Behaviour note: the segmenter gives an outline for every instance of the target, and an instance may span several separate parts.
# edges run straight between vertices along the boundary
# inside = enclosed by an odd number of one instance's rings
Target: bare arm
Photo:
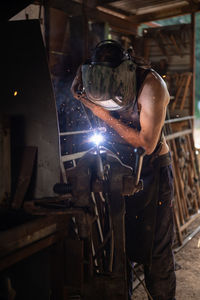
[[[147,154],[151,154],[155,148],[159,139],[162,127],[163,127],[166,115],[166,109],[170,99],[168,91],[165,83],[161,77],[156,73],[151,73],[147,78],[141,92],[139,96],[138,102],[141,107],[140,118],[141,130],[139,136],[141,145],[146,149]]]
[[[164,123],[165,118],[166,110],[169,100],[169,94],[166,87],[165,83],[160,76],[153,74],[149,74],[145,80],[145,81],[138,99],[138,103],[140,107],[140,117],[141,131],[138,131],[125,125],[125,124],[111,116],[109,112],[101,107],[98,106],[87,100],[86,96],[83,95],[81,96],[75,93],[72,84],[72,93],[87,107],[92,110],[93,113],[104,121],[118,133],[126,142],[130,144],[134,147],[143,147],[147,154],[151,154],[154,150],[158,141],[160,135],[161,129]],[[73,85],[76,86],[76,83]]]

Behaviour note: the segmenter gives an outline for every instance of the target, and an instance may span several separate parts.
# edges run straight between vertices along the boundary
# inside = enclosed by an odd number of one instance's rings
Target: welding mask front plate
[[[123,109],[130,106],[133,102],[135,98],[136,92],[136,66],[134,62],[130,60],[124,60],[120,65],[114,68],[109,66],[104,63],[91,63],[82,65],[82,75],[83,87],[88,99],[92,102],[98,105],[103,107],[108,110],[118,110]]]

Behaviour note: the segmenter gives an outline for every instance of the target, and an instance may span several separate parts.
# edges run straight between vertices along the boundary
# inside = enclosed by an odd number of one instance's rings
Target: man
[[[171,167],[171,158],[168,146],[164,137],[162,130],[170,97],[165,82],[157,73],[141,60],[127,52],[115,41],[107,40],[99,43],[94,50],[91,59],[80,67],[72,84],[71,90],[75,98],[79,100],[97,116],[108,125],[108,133],[112,148],[124,163],[134,166],[134,148],[141,147],[145,150],[145,154],[141,174],[144,184],[143,190],[131,196],[126,198],[126,248],[129,261],[129,294],[130,300],[132,295],[131,282],[131,266],[133,261],[144,265],[145,283],[152,300],[175,300],[175,281],[174,262],[172,250],[173,236],[173,212],[172,208],[173,190],[173,177]]]

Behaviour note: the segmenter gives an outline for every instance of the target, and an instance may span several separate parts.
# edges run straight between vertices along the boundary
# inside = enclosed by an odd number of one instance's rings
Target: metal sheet
[[[3,89],[3,96],[0,101],[0,108],[2,113],[11,116],[12,124],[12,147],[19,147],[34,146],[38,148],[37,166],[35,183],[35,187],[33,193],[33,197],[38,198],[53,196],[54,195],[52,187],[55,183],[59,181],[60,170],[59,165],[59,142],[57,118],[55,102],[45,49],[40,28],[39,20],[22,21],[8,22],[7,27],[4,27],[3,40],[3,71],[5,82]]]

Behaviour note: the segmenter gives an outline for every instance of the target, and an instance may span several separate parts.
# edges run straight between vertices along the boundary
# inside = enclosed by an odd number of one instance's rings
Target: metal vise
[[[142,148],[137,148],[135,152],[136,158],[136,164],[134,170],[129,166],[123,164],[119,158],[109,150],[103,147],[99,149],[95,147],[81,158],[78,162],[77,166],[67,171],[68,184],[57,183],[54,187],[54,192],[58,194],[64,194],[71,193],[73,197],[73,204],[77,207],[87,207],[91,204],[89,202],[91,192],[104,192],[110,194],[118,192],[121,195],[132,195],[136,192],[140,191],[143,187],[142,179],[140,181],[140,175],[144,151]]]
[[[86,299],[96,299],[123,300],[128,299],[127,286],[127,282],[125,240],[125,203],[123,195],[132,195],[143,188],[142,180],[140,180],[140,175],[144,153],[144,149],[140,148],[136,149],[135,153],[136,157],[136,163],[134,169],[122,163],[118,157],[109,150],[105,148],[96,147],[79,160],[77,166],[67,171],[68,180],[68,184],[57,184],[53,187],[55,192],[61,194],[71,193],[73,197],[73,202],[74,206],[83,208],[90,207],[91,203],[91,192],[103,192],[108,205],[109,217],[110,238],[105,237],[101,242],[99,249],[109,241],[110,248],[109,251],[103,251],[103,257],[107,263],[104,271],[109,271],[110,276],[96,276],[92,277],[90,287],[86,293]],[[85,208],[85,213],[76,218],[76,222],[78,230],[79,237],[83,239],[92,238],[92,223],[90,215]],[[101,227],[101,222],[97,222],[97,226]]]

